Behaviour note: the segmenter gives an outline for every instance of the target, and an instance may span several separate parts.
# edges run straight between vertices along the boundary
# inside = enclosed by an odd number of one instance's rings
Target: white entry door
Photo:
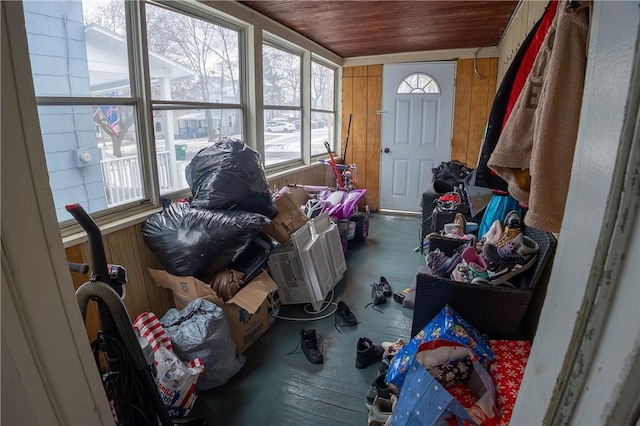
[[[455,62],[440,62],[436,63],[414,63],[385,65],[383,71],[383,111],[382,118],[380,209],[413,212],[420,211],[421,194],[432,184],[432,169],[444,161],[450,161],[454,90]]]

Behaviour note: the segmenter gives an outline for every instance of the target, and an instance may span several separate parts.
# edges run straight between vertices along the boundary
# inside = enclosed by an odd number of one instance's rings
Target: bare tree
[[[171,98],[177,100],[220,103],[226,102],[239,103],[238,75],[238,32],[210,22],[151,4],[144,3],[147,20],[147,42],[150,52],[158,53],[189,68],[194,74],[193,79],[171,82]],[[125,18],[121,0],[114,0],[98,7],[86,17],[85,23],[94,23],[119,34],[123,34]],[[206,112],[209,140],[215,137],[213,117],[209,108]]]
[[[110,136],[112,143],[112,154],[117,157],[122,157],[122,144],[129,130],[135,121],[135,116],[131,107],[115,107],[118,117],[118,125],[117,130],[113,127],[105,115],[98,106],[94,113],[94,118],[96,122],[105,133]]]
[[[297,55],[266,45],[263,49],[263,82],[265,103],[271,105],[296,106],[300,105],[301,58]]]

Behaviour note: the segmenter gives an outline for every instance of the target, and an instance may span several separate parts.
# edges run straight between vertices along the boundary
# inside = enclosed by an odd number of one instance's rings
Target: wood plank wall
[[[342,125],[343,131],[342,140],[344,144],[349,115],[352,114],[351,133],[348,147],[345,153],[347,163],[356,163],[360,180],[359,185],[367,189],[367,195],[365,201],[374,212],[379,210],[381,130],[381,116],[376,112],[382,108],[382,65],[344,67],[342,81]],[[473,67],[473,59],[457,59],[456,90],[454,104],[454,117],[451,154],[451,159],[460,161],[471,167],[476,167],[486,121],[489,115],[496,89],[498,58],[482,58],[477,60],[477,71],[483,78],[479,78],[475,73]]]
[[[454,105],[454,118],[451,159],[465,163],[472,168],[476,167],[484,131],[496,91],[497,58],[477,59],[477,71],[483,78],[478,77],[473,68],[473,59],[461,59],[457,61],[456,89]]]
[[[154,312],[160,319],[168,309],[174,306],[171,291],[163,288],[157,287],[148,273],[147,268],[163,269],[162,265],[156,256],[149,249],[142,238],[142,223],[103,236],[106,258],[109,263],[122,265],[127,269],[128,281],[126,288],[125,305],[132,321],[142,312]],[[288,184],[302,184],[334,186],[335,181],[329,166],[318,164],[303,170],[280,174],[269,180],[270,187],[277,190]],[[68,261],[90,264],[91,260],[88,242],[66,248],[66,254]],[[93,340],[98,329],[98,322],[95,307],[91,302],[87,313],[86,326],[89,339]],[[75,289],[88,280],[90,276],[77,273],[71,273],[72,278]]]
[[[346,164],[356,163],[358,173],[358,180],[355,185],[360,188],[367,188],[367,193],[361,207],[367,204],[372,211],[378,211],[379,205],[381,130],[381,117],[377,112],[381,110],[382,98],[382,65],[372,65],[370,66],[348,67],[343,69],[342,86],[342,131],[343,157]],[[344,153],[344,148],[350,113],[352,117],[350,136],[347,149]]]

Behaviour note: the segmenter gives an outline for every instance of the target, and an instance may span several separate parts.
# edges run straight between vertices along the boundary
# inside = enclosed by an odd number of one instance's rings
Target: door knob
[[[390,151],[390,149],[388,148],[384,148],[384,153],[389,153]]]

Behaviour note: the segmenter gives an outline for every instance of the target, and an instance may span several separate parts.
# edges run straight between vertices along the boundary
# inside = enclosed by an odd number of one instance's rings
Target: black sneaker
[[[386,296],[385,296],[383,287],[381,283],[373,283],[372,285],[371,283],[372,289],[371,295],[372,297],[372,304],[374,305],[385,304],[387,300],[386,301]]]
[[[317,345],[317,338],[316,333],[314,329],[308,330],[303,329],[300,333],[300,342],[301,348],[306,357],[308,361],[314,364],[319,364],[323,362],[323,356]]]
[[[388,298],[392,296],[393,292],[388,282],[384,276],[382,276],[381,275],[379,284],[381,285],[385,296],[386,297]]]
[[[524,225],[520,215],[517,211],[513,210],[508,213],[505,217],[504,222],[504,226],[512,229],[516,229],[522,231],[524,230]]]
[[[381,361],[384,351],[382,347],[374,345],[370,339],[366,338],[359,338],[357,344],[356,368],[365,368],[372,364],[376,362]]]
[[[336,323],[341,326],[354,326],[357,324],[357,320],[355,316],[346,303],[340,300],[337,304],[336,315],[336,319],[340,319]]]

